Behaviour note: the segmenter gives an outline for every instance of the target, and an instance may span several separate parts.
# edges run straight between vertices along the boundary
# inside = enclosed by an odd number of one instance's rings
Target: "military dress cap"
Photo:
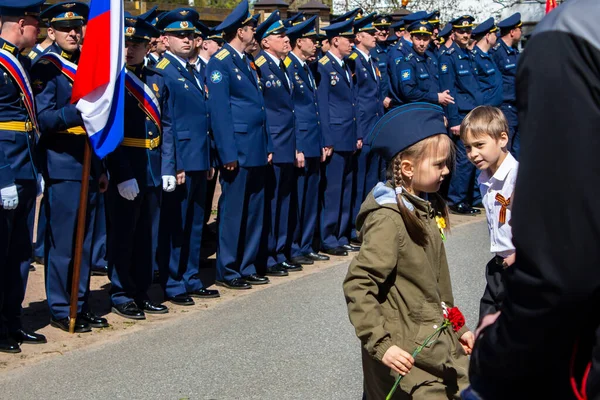
[[[363,14],[363,10],[359,7],[345,13],[341,15],[330,20],[330,24],[334,24],[345,21],[353,19],[359,14]]]
[[[397,42],[399,38],[397,37],[395,33],[394,34],[390,34],[385,41],[387,43],[393,43]]]
[[[403,19],[399,19],[401,20],[395,22],[390,25],[390,29],[394,31],[404,31],[405,29],[405,22]]]
[[[465,15],[455,18],[451,21],[450,22],[454,28],[460,29],[461,28],[471,28],[473,27],[474,17],[473,17],[469,15]]]
[[[354,18],[336,23],[323,28],[326,34],[329,39],[340,36],[344,37],[353,38],[355,37],[353,25],[354,25]]]
[[[440,23],[440,15],[441,15],[439,10],[435,10],[428,14],[427,21],[434,26],[439,25]]]
[[[373,22],[375,19],[377,14],[378,13],[374,12],[364,16],[360,15],[355,19],[353,24],[355,33],[364,32],[370,33],[372,34],[376,32],[376,28],[373,26]]]
[[[409,33],[414,34],[426,34],[431,35],[433,32],[433,26],[426,20],[422,20],[420,21],[416,21],[410,24],[407,29]]]
[[[442,38],[447,39],[450,34],[452,31],[452,24],[448,23],[439,31],[438,36],[438,37]]]
[[[158,6],[155,6],[150,9],[144,13],[141,14],[136,17],[142,19],[151,24],[159,15],[158,8]]]
[[[418,11],[407,15],[402,18],[405,24],[405,27],[407,27],[412,23],[416,21],[427,20],[430,14],[425,11]]]
[[[365,142],[369,145],[371,150],[379,154],[387,161],[391,161],[395,155],[424,139],[439,134],[446,134],[447,130],[445,125],[443,109],[439,106],[428,103],[417,102],[408,104],[398,107],[387,113],[377,122],[367,137]]]
[[[392,17],[388,14],[379,14],[381,15],[377,15],[373,23],[373,25],[377,28],[386,28],[390,26],[392,22]]]
[[[195,34],[205,39],[210,32],[210,28],[198,20],[194,22],[195,30]]]
[[[492,33],[497,31],[498,29],[494,23],[494,18],[489,18],[475,27],[472,32],[473,36],[477,36],[484,35],[488,33]]]
[[[125,18],[124,25],[125,33],[124,33],[126,41],[132,41],[137,42],[150,41],[154,37],[158,37],[159,33],[157,29],[152,25],[144,19],[131,16],[132,15],[126,12],[124,14]]]
[[[501,29],[503,30],[516,28],[522,26],[521,15],[519,12],[516,13],[499,22],[497,26]]]
[[[213,40],[220,43],[224,41],[223,34],[223,32],[222,31],[218,31],[213,28],[210,28],[208,33],[205,39],[208,40]]]
[[[86,3],[78,2],[62,2],[53,5],[44,10],[40,15],[40,19],[47,20],[50,26],[59,27],[78,27],[86,24],[89,13],[89,7]]]
[[[303,12],[300,12],[284,20],[283,21],[284,25],[288,28],[292,26],[297,22],[301,22],[305,20],[306,20],[306,18]]]
[[[315,15],[302,22],[296,24],[291,27],[287,29],[287,35],[290,40],[295,40],[301,38],[311,38],[316,39],[318,35],[315,29],[315,21],[317,16]]]
[[[163,32],[192,32],[196,30],[195,24],[199,17],[198,12],[190,8],[178,8],[171,11],[167,12],[160,16],[159,20],[157,21],[156,28]]]
[[[263,39],[271,35],[278,35],[286,33],[286,29],[280,17],[280,13],[277,9],[271,13],[267,19],[256,28],[255,38],[259,42]]]
[[[27,16],[40,17],[41,6],[45,0],[2,0],[0,3],[0,16],[12,16],[14,17]]]
[[[222,31],[226,33],[233,32],[247,24],[253,21],[255,22],[257,21],[253,17],[249,11],[249,7],[248,0],[242,0],[230,14],[226,17],[224,21],[215,28],[218,31]]]

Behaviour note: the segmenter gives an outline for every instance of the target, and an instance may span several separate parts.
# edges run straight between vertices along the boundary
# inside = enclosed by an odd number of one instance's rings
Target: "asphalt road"
[[[234,300],[169,324],[129,335],[118,341],[93,348],[76,351],[0,375],[0,399],[158,399],[162,400],[181,399],[361,399],[362,383],[359,343],[348,320],[341,285],[348,266],[344,263],[326,270]],[[457,227],[447,240],[447,252],[452,274],[455,300],[465,315],[469,326],[474,327],[478,311],[478,302],[484,287],[483,270],[489,258],[489,242],[485,221]]]

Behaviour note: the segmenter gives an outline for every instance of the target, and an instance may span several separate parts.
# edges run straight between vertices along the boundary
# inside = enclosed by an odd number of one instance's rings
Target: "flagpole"
[[[90,171],[91,167],[91,150],[89,140],[86,134],[85,139],[83,165],[79,204],[76,232],[76,237],[71,287],[69,333],[74,333],[77,314],[80,279],[80,273],[86,222],[88,199]]]

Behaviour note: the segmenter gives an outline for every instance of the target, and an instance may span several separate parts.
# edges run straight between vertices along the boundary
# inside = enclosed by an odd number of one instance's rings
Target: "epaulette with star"
[[[359,55],[355,52],[353,52],[348,58],[351,60],[356,60],[356,59],[358,56]]]
[[[455,50],[455,48],[452,48],[448,49],[446,53],[449,54],[453,54],[453,53]]]
[[[28,53],[28,57],[32,60],[34,60],[38,55],[38,53],[33,50],[32,50]]]
[[[328,63],[329,63],[330,59],[326,56],[323,56],[319,61],[320,64],[325,65]]]
[[[226,58],[230,53],[227,49],[221,49],[220,51],[215,54],[215,58],[222,61],[222,60]]]
[[[163,58],[156,66],[155,68],[161,70],[165,69],[167,65],[171,64],[170,63],[169,59]]]
[[[501,46],[500,42],[499,44],[498,42],[494,47],[493,45],[493,50],[498,50]]]
[[[260,67],[266,63],[267,61],[265,57],[261,55],[255,61],[255,65],[259,67]]]
[[[409,53],[405,58],[405,61],[410,61],[412,59],[413,55],[413,53]]]

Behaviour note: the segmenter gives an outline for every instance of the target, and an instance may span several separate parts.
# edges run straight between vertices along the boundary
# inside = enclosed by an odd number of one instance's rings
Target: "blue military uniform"
[[[199,73],[187,60],[167,51],[156,67],[163,76],[169,92],[168,109],[171,114],[172,130],[175,139],[176,171],[185,171],[185,185],[179,185],[172,193],[164,193],[161,210],[159,259],[161,283],[168,298],[177,303],[191,303],[188,294],[200,295],[206,291],[199,275],[202,233],[204,222],[207,178],[207,172],[210,168],[210,121],[207,95]],[[194,33],[198,14],[192,9],[184,8],[174,10],[162,15],[157,24],[157,28],[165,34]]]
[[[487,105],[497,107],[501,105],[503,96],[502,75],[498,69],[496,64],[489,53],[483,51],[477,44],[470,53],[473,60],[475,69],[476,77],[479,83],[482,94],[482,101],[480,105]],[[494,33],[498,30],[494,23],[494,19],[491,18],[479,24],[472,32],[473,36],[477,38],[485,35],[489,33]]]
[[[296,133],[297,127],[292,96],[294,88],[293,78],[289,74],[283,60],[265,50],[261,50],[254,61],[262,87],[270,135],[273,143],[273,157],[272,164],[267,167],[267,185],[266,190],[267,200],[270,204],[267,220],[269,225],[268,248],[266,267],[266,274],[274,276],[286,276],[288,271],[297,271],[302,269],[301,265],[289,263],[288,256],[290,252],[291,236],[290,223],[291,211],[290,206],[295,182],[294,164],[296,157]],[[255,37],[260,44],[267,36],[285,34],[286,30],[278,11],[274,11],[257,29]]]
[[[520,138],[518,126],[518,112],[516,106],[516,86],[515,81],[518,61],[520,54],[518,48],[507,45],[503,39],[499,38],[498,42],[491,51],[491,55],[499,69],[502,75],[503,96],[501,108],[507,119],[509,126],[510,150],[513,155],[518,158],[520,146]],[[513,15],[498,23],[501,33],[508,32],[512,29],[520,28],[522,24],[520,12]]]
[[[468,50],[462,48],[455,42],[440,58],[440,87],[442,91],[449,90],[451,95],[455,100],[455,104],[449,104],[446,108],[449,123],[449,127],[459,126],[467,113],[482,103],[482,93],[477,79],[474,65]],[[456,166],[452,173],[448,195],[448,199],[451,207],[455,207],[459,212],[476,213],[470,206],[479,198],[479,192],[476,186],[476,170],[474,166],[467,158],[464,146],[458,136],[451,135],[456,147]],[[472,29],[473,16],[463,16],[452,20],[454,29]]]
[[[267,124],[265,106],[254,64],[250,63],[244,54],[226,43],[210,60],[207,67],[207,85],[209,93],[209,106],[214,136],[222,165],[237,162],[237,166],[232,171],[222,167],[220,174],[222,192],[219,202],[219,227],[217,257],[217,283],[235,289],[248,289],[253,284],[268,283],[267,279],[257,275],[257,268],[264,267],[265,239],[264,233],[265,207],[265,179],[269,154],[274,150]],[[216,30],[230,32],[247,24],[256,24],[249,12],[247,0],[243,0]]]
[[[334,150],[333,155],[324,164],[321,216],[321,223],[320,228],[322,249],[326,252],[344,252],[340,248],[349,244],[351,222],[352,188],[352,156],[357,148],[357,140],[362,138],[358,135],[356,127],[356,90],[349,67],[342,60],[342,66],[330,51],[325,56],[319,60],[317,74],[318,87],[317,92],[324,146],[332,146]],[[347,20],[324,28],[330,38],[339,36],[354,37],[353,20]]]
[[[305,168],[296,168],[296,197],[293,208],[295,212],[293,239],[291,249],[292,260],[317,253],[313,247],[313,241],[317,228],[319,196],[320,166],[323,146],[323,142],[318,104],[316,80],[307,63],[300,60],[294,53],[290,52],[285,62],[294,82],[293,99],[297,125],[296,140],[296,149],[304,154],[305,160]],[[315,38],[317,34],[314,28],[316,16],[294,26],[287,32],[290,40],[302,38]]]
[[[37,172],[34,160],[36,121],[34,99],[30,89],[21,90],[18,82],[24,83],[24,87],[30,86],[27,68],[29,59],[20,55],[18,47],[0,38],[0,68],[3,74],[0,78],[0,195],[2,202],[0,202],[0,352],[20,353],[19,340],[14,334],[22,330],[21,315],[21,305],[24,298],[29,270],[28,260],[31,255],[31,232],[27,223],[28,215],[33,207],[37,191]],[[4,16],[39,16],[41,1],[24,0],[17,3],[5,2],[0,3],[0,14]],[[7,204],[10,190],[18,197],[18,204]],[[45,338],[40,335],[40,342],[45,342]],[[18,74],[13,74],[10,70],[17,70]]]
[[[117,307],[133,302],[142,312],[149,305],[144,302],[149,301],[147,292],[153,280],[153,267],[156,263],[160,207],[163,176],[175,178],[175,151],[172,132],[171,112],[168,107],[169,93],[160,72],[142,65],[127,66],[125,105],[125,136],[120,146],[107,156],[106,162],[111,177],[109,189],[107,209],[110,216],[110,232],[109,275],[111,282],[111,303]],[[125,15],[125,41],[146,44],[152,36],[158,35],[155,29],[142,19]],[[138,193],[132,198],[122,190],[129,184],[135,184]],[[140,100],[144,92],[148,100],[146,106]]]
[[[389,96],[390,79],[387,67],[389,52],[392,44],[386,41],[382,41],[378,40],[375,48],[370,51],[370,53],[376,63],[381,75],[380,80],[380,88],[381,98],[384,99]],[[378,15],[372,25],[377,29],[382,30],[389,30],[391,23],[391,16],[387,15]]]
[[[53,325],[62,329],[68,325],[71,286],[70,278],[74,257],[74,248],[83,166],[83,156],[87,138],[83,126],[83,121],[79,112],[71,101],[72,76],[67,69],[75,70],[79,55],[78,49],[70,54],[54,43],[32,68],[32,84],[36,97],[41,135],[40,141],[42,165],[46,183],[46,214],[47,220],[45,245],[46,257],[46,291]],[[99,193],[98,180],[103,173],[103,168],[99,159],[93,155],[91,171],[85,231],[82,253],[77,311],[78,319],[75,330],[81,332],[90,331],[90,324],[81,320],[89,315],[88,301],[92,244],[97,197]],[[64,26],[80,31],[89,11],[85,3],[58,3],[42,12],[42,17],[47,17],[54,28]],[[103,326],[108,326],[104,320]]]
[[[399,76],[399,91],[402,97],[402,101],[406,103],[421,102],[426,102],[434,104],[438,104],[438,95],[440,91],[439,78],[437,65],[427,51],[421,55],[411,48],[408,55],[398,64]],[[409,27],[410,34],[415,34],[432,35],[433,27],[425,20],[412,23]]]
[[[375,124],[384,114],[383,99],[380,88],[382,74],[370,54],[366,54],[357,48],[347,57],[347,62],[353,75],[354,82],[356,86],[357,122],[357,136],[362,138],[367,136]],[[358,242],[357,233],[354,224],[362,203],[368,194],[382,178],[383,161],[377,154],[370,152],[369,146],[365,146],[354,155],[355,166],[354,171],[355,189],[352,208],[352,239]],[[354,21],[354,33],[364,32],[374,34],[376,30],[372,23],[376,14],[372,13]]]

